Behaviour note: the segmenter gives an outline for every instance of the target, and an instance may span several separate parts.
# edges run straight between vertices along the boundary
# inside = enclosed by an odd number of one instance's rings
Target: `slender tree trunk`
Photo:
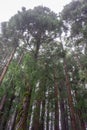
[[[36,62],[37,62],[38,54],[39,54],[40,44],[40,39],[38,39],[36,44],[36,48],[34,57]]]
[[[65,84],[65,83],[63,80],[60,84],[59,90],[60,100],[60,105],[61,119],[61,130],[69,130],[68,125],[68,113],[67,108],[66,95],[65,97],[66,93],[66,92],[64,88]]]
[[[11,109],[14,98],[15,98],[14,95],[12,95],[9,102],[5,111],[6,111],[3,116],[2,125],[0,127],[1,130],[5,130],[6,129],[6,125],[8,121],[9,114]]]
[[[78,116],[80,122],[80,126],[82,130],[86,130],[85,125],[85,123],[82,116],[82,112],[81,109],[78,108],[77,112],[77,116]],[[79,102],[77,90],[75,92],[76,101]]]
[[[58,86],[56,74],[56,68],[54,66],[54,86],[55,100],[55,130],[59,130],[59,106],[58,95],[59,97],[58,92]]]
[[[40,126],[40,130],[44,130],[44,125],[45,113],[45,98],[42,102],[42,110],[41,117]]]
[[[3,111],[7,98],[7,94],[6,92],[2,98],[0,105],[0,113]],[[2,114],[0,114],[0,115],[1,115]]]
[[[7,100],[7,94],[5,94],[2,99],[1,101],[0,108],[0,128],[3,124],[4,117],[3,119],[3,117],[5,112],[5,108]]]
[[[68,75],[67,69],[66,60],[64,58],[64,67],[66,80],[66,85],[67,89],[68,99],[70,111],[71,118],[71,122],[73,130],[77,130],[77,127],[75,115],[75,110],[74,109],[72,96],[71,91],[71,87]]]
[[[9,98],[8,96],[8,92],[6,92],[3,97],[0,104],[0,119],[2,115],[3,117],[4,111],[4,107],[7,103]],[[11,90],[10,91],[15,91],[13,85],[14,87],[13,83],[13,79],[11,78],[10,82],[11,86]],[[23,57],[23,54],[22,54],[19,59],[18,64],[19,65]],[[14,50],[11,55],[9,60],[11,60],[11,59],[13,56],[15,52],[15,50]],[[12,98],[14,94],[10,97]],[[7,64],[9,65],[8,62]],[[5,73],[5,70],[4,71]],[[14,93],[15,92],[13,92],[13,93]]]
[[[69,122],[68,119],[69,121],[68,116],[69,116],[68,113],[69,113],[68,110],[68,104],[66,100],[65,101],[65,114],[66,112],[65,116],[66,126],[66,130],[69,130]]]
[[[7,130],[14,130],[15,128],[16,119],[17,115],[17,111],[16,109],[13,115],[12,122],[10,126],[10,129]]]
[[[40,130],[40,120],[39,122],[40,116],[40,108],[41,102],[42,101],[38,100],[37,99],[36,106],[34,114],[34,118],[33,123],[32,130]]]
[[[61,117],[61,130],[68,130],[66,127],[66,114],[64,102],[63,95],[62,91],[65,91],[63,90],[64,89],[60,90],[60,105]],[[61,86],[61,88],[62,88],[62,87]]]
[[[12,52],[7,63],[4,68],[2,73],[0,77],[0,86],[2,82],[7,71],[10,63],[12,61],[14,54],[16,50],[16,47]]]
[[[47,112],[46,125],[46,130],[49,130],[49,101],[48,99],[47,108]]]
[[[66,57],[63,57],[64,70],[65,72],[66,85],[68,97],[68,101],[70,110],[71,122],[73,130],[78,130],[77,128],[76,119],[75,115],[76,117],[75,112],[73,102],[71,91],[71,85],[69,79],[67,68],[67,66]],[[60,43],[61,45],[62,50],[64,53],[64,50],[62,42]]]

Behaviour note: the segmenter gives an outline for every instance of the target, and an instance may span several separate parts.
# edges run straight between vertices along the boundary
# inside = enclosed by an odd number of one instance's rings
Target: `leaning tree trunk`
[[[8,101],[9,96],[8,98],[8,92],[6,92],[2,98],[0,105],[0,120],[3,115],[4,113],[4,107]],[[10,83],[11,88],[10,92],[12,89],[13,93],[14,93],[15,89],[14,91],[13,78],[11,78]],[[18,64],[19,65],[23,57],[23,54],[22,54],[19,59]],[[11,55],[9,60],[11,60],[12,56],[13,56],[13,52],[12,54],[12,55]],[[12,93],[11,98],[12,98],[14,94],[13,95]],[[12,51],[14,52],[16,51]],[[5,71],[4,70],[4,72],[5,72]]]
[[[7,98],[7,94],[6,92],[2,98],[0,105],[0,116],[3,111]]]
[[[17,109],[16,109],[13,114],[11,120],[10,126],[8,126],[7,130],[14,130],[15,128],[16,119],[17,115]]]
[[[2,121],[0,128],[1,130],[5,130],[6,129],[6,125],[8,121],[9,114],[12,106],[13,101],[15,97],[13,94],[10,99],[10,101],[8,101],[7,109],[6,107],[5,109],[5,113],[3,114]],[[8,98],[8,100],[9,100],[9,99]]]
[[[2,82],[7,71],[11,61],[12,61],[14,55],[16,50],[16,47],[12,52],[8,60],[7,64],[6,64],[0,77],[0,86]]]

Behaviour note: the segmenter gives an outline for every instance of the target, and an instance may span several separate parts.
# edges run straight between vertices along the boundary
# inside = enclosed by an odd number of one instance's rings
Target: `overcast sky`
[[[21,6],[22,8],[23,6],[27,8],[27,9],[32,8],[39,5],[47,6],[48,7],[52,10],[57,13],[61,11],[62,10],[64,5],[68,4],[71,0],[0,0],[0,22],[4,21],[8,21],[10,17],[14,15],[16,13],[17,13],[18,10],[21,10]]]

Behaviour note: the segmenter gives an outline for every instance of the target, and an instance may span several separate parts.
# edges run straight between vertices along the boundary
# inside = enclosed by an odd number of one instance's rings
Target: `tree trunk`
[[[16,124],[15,129],[16,130],[27,130],[27,121],[28,115],[28,111],[30,104],[31,94],[31,90],[27,90],[24,97],[23,102],[23,103],[22,107],[17,116]]]
[[[40,130],[40,120],[39,122],[40,116],[40,109],[41,101],[37,100],[36,104],[36,108],[35,109],[33,122],[32,130]]]
[[[64,58],[64,68],[65,72],[66,84],[68,97],[68,101],[69,105],[71,118],[71,122],[73,130],[77,130],[77,127],[75,115],[75,110],[74,109],[72,96],[71,91],[70,81],[69,80],[67,68],[66,60]]]
[[[59,103],[58,98],[58,86],[56,74],[56,68],[54,66],[54,86],[55,100],[55,130],[59,130],[59,104],[58,101]]]
[[[68,113],[69,113],[68,110],[68,104],[66,99],[65,102],[65,109],[66,117],[65,115],[66,119],[65,117],[66,125],[66,130],[69,130],[69,122],[68,119],[69,121],[68,116],[69,116]]]
[[[7,99],[7,94],[6,92],[2,98],[0,105],[0,113],[2,113],[3,110]],[[2,114],[0,114],[0,115],[1,115]]]
[[[9,102],[7,107],[9,108],[6,108],[5,112],[2,118],[2,122],[0,128],[1,130],[5,130],[6,128],[6,127],[8,120],[9,115],[12,105],[14,98],[15,98],[14,95],[12,95]]]
[[[71,85],[69,79],[67,68],[67,65],[66,58],[64,55],[63,59],[64,69],[65,73],[66,85],[67,92],[68,96],[68,101],[70,110],[71,122],[73,130],[78,130],[77,127],[76,120],[75,115],[76,117],[75,112],[73,102],[71,91]],[[64,50],[62,42],[60,43],[63,53],[64,51]]]
[[[16,50],[16,47],[12,52],[7,63],[4,68],[2,73],[0,77],[0,86],[2,82],[7,71],[10,63],[12,61],[14,54]]]
[[[81,109],[78,108],[77,111],[77,115],[79,119],[80,123],[80,126],[82,130],[86,130],[85,125],[85,123],[82,116],[82,112]],[[77,90],[75,92],[76,101],[79,102]]]
[[[13,117],[11,121],[12,121],[10,127],[11,128],[7,130],[14,130],[15,128],[16,119],[17,115],[17,111],[16,109],[13,115]]]
[[[47,112],[46,125],[46,130],[49,130],[49,101],[48,99],[47,108]]]
[[[59,91],[60,89],[60,106],[61,118],[61,130],[68,130],[66,127],[66,113],[64,101],[63,96],[64,90],[62,86],[61,85]],[[63,92],[62,93],[62,91],[63,91]]]
[[[44,130],[44,125],[45,113],[45,98],[42,102],[42,110],[41,117],[40,126],[40,130]]]

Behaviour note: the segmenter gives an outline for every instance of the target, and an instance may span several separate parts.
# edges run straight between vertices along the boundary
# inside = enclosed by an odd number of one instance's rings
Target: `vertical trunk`
[[[66,113],[64,104],[64,100],[62,96],[64,96],[60,94],[60,105],[61,117],[61,130],[69,130],[67,129],[66,128]],[[61,93],[61,92],[60,91],[60,93]]]
[[[46,125],[46,130],[49,130],[49,101],[48,99],[47,108],[47,112]]]
[[[61,119],[61,130],[69,130],[68,125],[68,113],[67,112],[69,111],[66,110],[67,104],[68,103],[64,101],[66,101],[65,97],[66,98],[65,96],[66,92],[64,88],[65,83],[63,80],[60,84],[59,90],[60,100],[60,105]]]
[[[16,47],[12,52],[7,63],[4,68],[2,73],[0,77],[0,86],[2,82],[7,71],[10,63],[11,62],[13,57],[16,50]]]
[[[68,75],[67,66],[65,58],[64,61],[64,68],[65,72],[66,84],[68,97],[69,106],[70,110],[71,118],[71,122],[73,130],[77,130],[76,118],[75,117],[75,112],[73,104],[73,101],[71,93],[71,87]]]
[[[40,130],[44,130],[44,125],[45,113],[45,100],[43,100],[42,103],[42,110],[41,117],[40,126]]]
[[[32,130],[39,130],[40,128],[40,120],[39,122],[40,115],[40,109],[41,101],[37,100],[36,104],[36,108],[35,109],[33,122]]]
[[[28,115],[28,111],[30,104],[31,94],[31,90],[29,91],[28,89],[27,92],[26,92],[23,100],[23,104],[21,109],[18,114],[17,117],[16,123],[15,130],[27,130],[27,121]]]
[[[84,120],[83,119],[81,110],[78,110],[78,114],[81,125],[81,130],[86,130]]]
[[[53,108],[54,110],[53,105],[53,103],[51,103],[51,109],[52,107],[51,116],[51,125],[50,130],[54,130],[54,121],[55,117],[54,119],[54,113]]]
[[[77,116],[78,116],[80,122],[80,126],[82,130],[86,130],[85,125],[85,123],[82,116],[82,112],[81,109],[78,108],[77,112]],[[77,90],[75,92],[76,101],[79,102]]]
[[[65,109],[66,117],[65,115],[66,119],[65,117],[66,125],[66,130],[69,130],[69,126],[68,115],[68,104],[66,100],[65,103]]]
[[[37,63],[37,61],[38,56],[40,45],[40,41],[39,38],[36,44],[36,49],[34,57]]]
[[[77,127],[75,115],[75,112],[73,102],[71,91],[71,87],[68,74],[67,68],[66,57],[63,57],[64,70],[65,72],[66,85],[68,97],[68,101],[70,110],[71,122],[73,130],[78,130]],[[60,43],[61,45],[62,50],[64,53],[64,50],[62,42]]]
[[[59,130],[59,109],[58,96],[58,86],[56,74],[56,69],[54,67],[54,86],[55,100],[55,130]]]

